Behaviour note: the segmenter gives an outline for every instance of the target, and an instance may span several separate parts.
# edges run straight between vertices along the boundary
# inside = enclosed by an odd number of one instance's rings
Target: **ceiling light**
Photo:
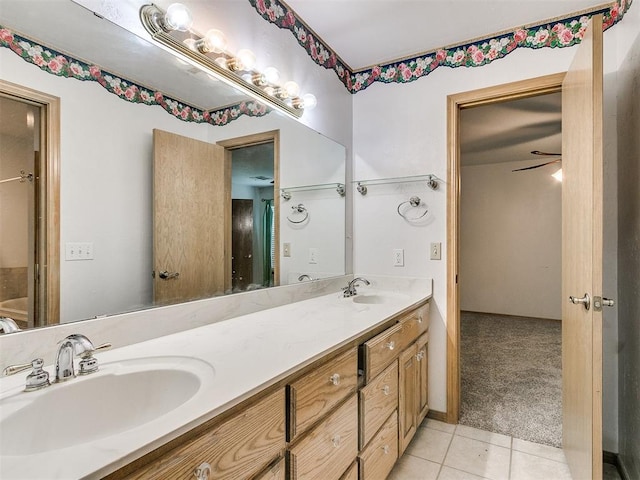
[[[298,96],[300,92],[300,88],[298,84],[293,81],[289,81],[285,83],[283,87],[286,92],[288,97],[296,97]]]
[[[267,82],[274,84],[276,84],[280,81],[280,76],[279,72],[276,68],[272,67],[268,67],[264,70],[263,74]]]
[[[185,5],[178,3],[174,3],[169,6],[164,16],[164,24],[169,30],[188,31],[191,27],[193,23],[193,18],[189,10]]]
[[[223,32],[219,30],[215,29],[211,29],[206,32],[204,37],[196,43],[197,48],[200,52],[205,53],[213,52],[214,53],[220,53],[224,52],[227,46],[227,41],[225,36]]]
[[[556,179],[557,181],[562,182],[563,179],[562,168],[561,168],[558,170],[553,174],[552,173],[552,177]]]
[[[317,105],[317,99],[313,94],[309,93],[306,94],[302,96],[303,106],[304,109],[310,109],[308,110],[315,108]]]

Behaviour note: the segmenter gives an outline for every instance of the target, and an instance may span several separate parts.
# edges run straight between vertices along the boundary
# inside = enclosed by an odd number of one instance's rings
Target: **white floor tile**
[[[513,438],[512,449],[518,451],[560,462],[567,463],[563,450],[559,448],[552,447],[547,445],[539,444],[515,438]]]
[[[444,462],[444,465],[493,480],[505,480],[509,478],[510,449],[462,436],[454,435]]]
[[[416,457],[404,454],[397,463],[387,479],[388,480],[436,480],[441,466],[440,464]]]
[[[420,426],[423,428],[429,428],[449,433],[454,433],[456,426],[455,424],[450,424],[446,423],[436,420],[426,418]]]
[[[506,435],[486,431],[463,425],[458,425],[454,434],[489,443],[507,448],[511,448],[511,437]]]
[[[559,462],[517,451],[512,451],[511,474],[510,480],[572,480],[570,472],[567,464]]]
[[[485,480],[485,477],[481,477],[476,475],[451,468],[452,467],[443,466],[438,477],[438,480]]]
[[[405,455],[407,454],[435,462],[442,463],[452,438],[452,434],[428,428],[419,428],[416,433],[413,439],[405,451]]]

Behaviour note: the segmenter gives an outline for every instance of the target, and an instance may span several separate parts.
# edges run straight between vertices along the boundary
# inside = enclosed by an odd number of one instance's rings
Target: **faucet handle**
[[[105,350],[111,348],[112,344],[110,343],[106,343],[93,348],[94,349],[89,350],[85,350],[81,355],[82,360],[79,363],[79,375],[86,375],[94,372],[98,370],[98,361],[93,355],[96,351],[101,350]]]
[[[27,392],[37,390],[50,385],[49,377],[49,373],[43,370],[44,363],[42,358],[36,358],[32,362],[25,364],[8,366],[3,370],[3,374],[6,376],[12,375],[23,371],[32,368],[32,372],[26,377],[26,382],[25,391]]]

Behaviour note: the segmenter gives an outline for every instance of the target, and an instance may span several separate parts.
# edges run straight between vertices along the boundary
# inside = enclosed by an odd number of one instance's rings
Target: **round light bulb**
[[[289,97],[296,97],[298,96],[300,92],[300,88],[298,84],[293,81],[289,81],[285,83],[283,87]]]
[[[317,104],[317,100],[315,96],[310,93],[308,93],[302,96],[303,104],[304,109],[309,110],[315,108]]]
[[[206,33],[204,37],[204,46],[207,51],[216,53],[220,53],[225,51],[227,45],[227,41],[225,36],[223,32],[219,30],[215,29],[209,29]]]
[[[166,25],[170,30],[187,31],[190,29],[193,23],[193,18],[191,13],[185,5],[178,3],[174,3],[169,6],[164,17],[164,21]]]
[[[225,69],[227,68],[227,59],[224,57],[218,57],[214,59],[214,62],[220,66],[221,67]]]
[[[188,38],[182,41],[189,49],[196,51],[194,50],[197,50],[196,43],[198,42],[194,39],[192,38]]]
[[[275,84],[279,83],[280,76],[279,72],[276,68],[272,67],[268,67],[264,70],[263,74],[268,83]]]
[[[252,70],[255,65],[256,61],[256,57],[250,50],[246,49],[242,49],[237,52],[236,58],[240,63],[239,69],[247,71]]]
[[[275,90],[272,86],[268,86],[264,88],[264,92],[268,95],[272,96],[275,94]]]
[[[246,73],[241,76],[241,78],[244,80],[249,83],[253,83],[252,82],[253,77],[251,73]]]

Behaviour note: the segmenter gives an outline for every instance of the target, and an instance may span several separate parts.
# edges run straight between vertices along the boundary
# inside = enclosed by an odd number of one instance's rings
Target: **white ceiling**
[[[460,44],[476,38],[561,16],[565,17],[575,12],[608,3],[600,0],[370,0],[284,0],[353,70],[398,59],[453,44]]]

